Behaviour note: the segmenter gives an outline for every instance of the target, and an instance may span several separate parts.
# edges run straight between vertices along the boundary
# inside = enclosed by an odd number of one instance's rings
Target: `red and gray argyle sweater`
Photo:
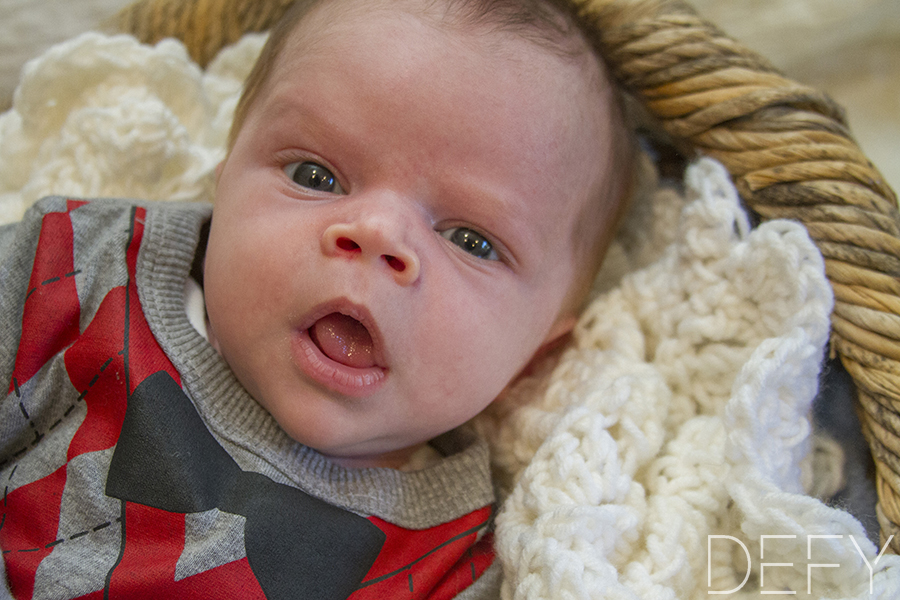
[[[188,326],[183,306],[183,288],[209,208],[192,205],[132,205],[117,201],[79,201],[53,197],[37,204],[20,224],[0,228],[0,377],[9,387],[0,409],[0,542],[8,587],[15,598],[203,598],[426,599],[497,597],[498,568],[493,562],[490,529],[493,499],[483,442],[461,435],[447,443],[446,458],[433,468],[409,474],[386,470],[346,471],[290,440],[239,385],[214,351]]]

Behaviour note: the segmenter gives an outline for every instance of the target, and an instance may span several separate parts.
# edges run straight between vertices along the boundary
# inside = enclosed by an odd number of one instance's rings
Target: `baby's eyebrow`
[[[286,119],[295,120],[299,122],[307,122],[316,120],[316,114],[307,107],[300,97],[284,97],[286,94],[274,92],[264,101],[263,110],[259,111],[259,121],[262,123],[273,123],[277,121],[282,121]]]
[[[304,93],[300,87],[286,82],[279,81],[273,83],[266,94],[259,99],[263,110],[257,111],[262,122],[286,118],[298,118],[304,121],[317,120],[322,120],[327,112],[309,98],[308,94]]]
[[[367,139],[353,132],[339,115],[334,114],[331,110],[297,92],[296,88],[281,89],[277,87],[266,100],[262,110],[258,111],[258,126],[267,130],[277,139],[289,139],[291,135],[301,131],[313,143],[326,145],[329,150],[340,148],[340,155],[345,157],[365,155],[368,151]],[[332,159],[337,157],[327,156]]]
[[[541,245],[539,223],[532,223],[523,205],[524,199],[516,194],[499,192],[484,188],[476,184],[463,183],[460,190],[455,192],[463,197],[458,208],[462,211],[461,218],[471,221],[474,226],[483,229],[485,233],[501,245],[500,250],[507,255],[516,265],[527,261]]]

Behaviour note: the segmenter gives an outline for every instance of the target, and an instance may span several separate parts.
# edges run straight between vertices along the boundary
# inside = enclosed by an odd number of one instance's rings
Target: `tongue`
[[[373,356],[373,341],[367,329],[360,322],[353,318],[339,313],[332,313],[317,321],[311,328],[311,337],[324,354],[335,361],[354,368],[367,368],[376,365]]]

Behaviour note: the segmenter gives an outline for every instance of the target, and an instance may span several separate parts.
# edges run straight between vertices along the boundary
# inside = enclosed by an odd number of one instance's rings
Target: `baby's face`
[[[601,199],[606,188],[605,157],[610,151],[607,109],[587,80],[597,65],[574,65],[514,36],[492,33],[483,38],[437,26],[404,12],[354,10],[331,22],[326,7],[314,12],[291,36],[220,170],[205,270],[205,289],[212,341],[248,391],[294,439],[351,466],[393,465],[422,443],[465,422],[485,408],[526,365],[540,347],[568,331],[575,317],[563,306],[577,273],[573,235],[587,202]]]

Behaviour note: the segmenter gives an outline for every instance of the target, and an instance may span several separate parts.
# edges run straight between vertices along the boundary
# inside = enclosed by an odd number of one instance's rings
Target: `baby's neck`
[[[328,457],[332,461],[341,466],[350,469],[373,468],[388,468],[406,472],[416,471],[425,468],[438,461],[441,457],[440,453],[428,443],[423,443],[415,446],[373,456],[351,457]]]

